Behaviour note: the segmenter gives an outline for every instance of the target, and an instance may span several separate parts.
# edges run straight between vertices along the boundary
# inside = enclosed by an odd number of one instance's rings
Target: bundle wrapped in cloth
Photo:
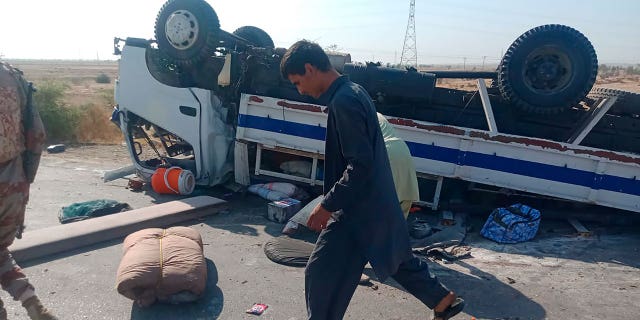
[[[204,293],[207,280],[207,267],[203,252],[203,243],[200,235],[196,230],[186,227],[172,227],[167,229],[154,228],[142,230],[131,234],[124,240],[123,249],[123,256],[117,272],[116,288],[119,293],[137,302],[140,306],[145,307],[151,305],[157,300],[162,302],[173,303],[188,302],[196,300]]]

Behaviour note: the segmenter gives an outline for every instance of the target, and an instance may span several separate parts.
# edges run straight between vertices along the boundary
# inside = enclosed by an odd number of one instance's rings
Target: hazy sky
[[[480,63],[485,55],[487,63],[496,63],[500,56],[519,35],[538,25],[553,23],[566,24],[579,30],[590,39],[595,48],[601,63],[640,63],[640,0],[602,0],[416,0],[416,25],[418,56],[419,63],[462,63],[465,56],[468,63]],[[218,14],[222,28],[230,32],[243,25],[255,25],[267,31],[278,47],[287,47],[297,40],[304,38],[316,41],[322,46],[337,45],[342,51],[349,52],[356,61],[376,61],[391,62],[400,61],[409,11],[409,1],[389,0],[323,0],[319,1],[287,0],[207,0]],[[113,54],[113,37],[129,37],[152,38],[155,18],[165,0],[0,0],[2,13],[0,21],[0,54],[6,58],[41,59],[118,59]]]

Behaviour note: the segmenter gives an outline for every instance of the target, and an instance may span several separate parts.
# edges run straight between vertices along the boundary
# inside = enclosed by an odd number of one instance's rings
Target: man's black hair
[[[284,79],[287,79],[289,75],[305,75],[305,65],[307,62],[321,71],[325,72],[331,70],[331,64],[328,57],[322,48],[316,43],[306,40],[300,40],[292,45],[285,53],[281,61],[280,68],[281,74]]]

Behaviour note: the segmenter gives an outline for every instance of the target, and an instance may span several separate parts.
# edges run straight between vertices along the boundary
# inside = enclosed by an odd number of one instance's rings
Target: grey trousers
[[[346,224],[339,222],[334,222],[321,232],[305,270],[305,292],[308,316],[309,320],[342,319],[354,293],[367,260],[357,245]],[[432,310],[449,292],[429,271],[428,265],[414,255],[412,258],[402,263],[396,273],[390,276],[410,293]]]

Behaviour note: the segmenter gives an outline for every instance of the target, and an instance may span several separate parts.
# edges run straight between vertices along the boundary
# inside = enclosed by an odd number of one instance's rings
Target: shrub
[[[63,99],[65,91],[69,88],[65,83],[55,82],[45,82],[37,86],[37,90],[34,94],[34,102],[39,111],[46,130],[49,141],[64,142],[71,142],[75,141],[76,135],[76,131],[81,115],[81,110],[70,108],[64,104]]]
[[[115,105],[115,102],[114,93],[113,89],[100,89],[102,90],[98,90],[97,94],[105,104],[106,105],[111,107],[111,106]]]
[[[76,140],[80,143],[103,143],[112,144],[121,143],[123,140],[122,134],[118,127],[111,122],[110,119],[112,109],[94,104],[88,104],[80,107],[82,111],[82,116],[79,121],[76,131]]]
[[[111,78],[107,75],[104,73],[100,73],[96,78],[96,83],[105,84],[111,83]]]

